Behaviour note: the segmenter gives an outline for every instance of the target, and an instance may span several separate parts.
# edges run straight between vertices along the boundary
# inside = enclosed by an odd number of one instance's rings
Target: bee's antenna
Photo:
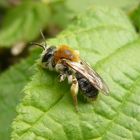
[[[29,43],[32,45],[37,45],[44,49],[45,50],[47,46],[45,39],[45,37],[42,31],[40,30],[41,35],[44,41],[44,44],[46,45],[41,45],[41,44],[34,42]]]
[[[37,45],[44,49],[45,51],[45,46],[44,46],[40,44],[35,42],[32,42],[29,44],[33,45]]]
[[[42,31],[40,30],[41,35],[44,41],[45,47],[46,49],[47,45],[46,42],[45,37]]]

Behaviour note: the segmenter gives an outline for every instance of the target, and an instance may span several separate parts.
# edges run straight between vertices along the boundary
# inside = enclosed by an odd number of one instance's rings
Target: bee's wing
[[[66,60],[65,59],[65,64],[73,69],[78,72],[90,81],[93,86],[106,95],[110,94],[109,93],[109,89],[104,81],[95,70],[91,69],[91,68],[87,63],[82,60],[81,63],[73,62]]]

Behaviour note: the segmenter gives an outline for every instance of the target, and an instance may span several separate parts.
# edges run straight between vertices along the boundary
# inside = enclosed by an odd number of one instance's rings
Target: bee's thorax
[[[78,55],[77,51],[71,49],[66,45],[62,45],[60,46],[59,46],[57,51],[56,51],[54,55],[55,63],[56,63],[62,59],[66,59],[74,62],[78,62],[80,60],[79,53]]]

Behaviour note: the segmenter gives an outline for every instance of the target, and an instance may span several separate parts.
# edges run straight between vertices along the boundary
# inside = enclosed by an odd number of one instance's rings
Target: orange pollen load
[[[58,49],[54,55],[55,60],[55,64],[56,63],[62,59],[67,59],[73,62],[78,62],[80,60],[79,53],[77,51],[73,50],[66,45],[60,45],[58,48]]]

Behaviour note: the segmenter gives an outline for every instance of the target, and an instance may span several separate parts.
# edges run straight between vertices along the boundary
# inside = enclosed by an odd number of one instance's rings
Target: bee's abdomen
[[[86,98],[92,98],[90,99],[94,98],[93,99],[97,97],[98,93],[98,90],[87,80],[89,79],[87,79],[80,74],[78,73],[76,73],[76,78],[77,78],[80,90],[83,92],[84,96],[88,97]]]

